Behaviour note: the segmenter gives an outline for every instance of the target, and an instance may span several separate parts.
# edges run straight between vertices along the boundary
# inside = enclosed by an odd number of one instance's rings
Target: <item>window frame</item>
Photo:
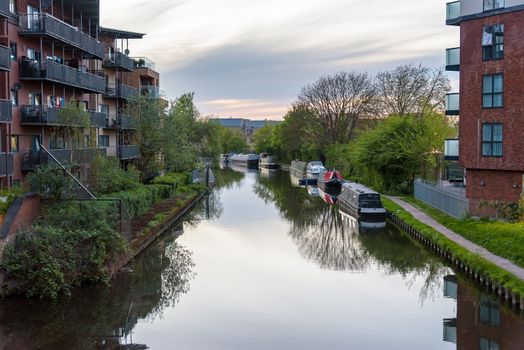
[[[481,102],[482,106],[482,109],[499,109],[504,108],[504,73],[496,73],[494,74],[486,74],[482,75],[482,98]],[[495,77],[500,76],[502,79],[502,90],[499,92],[495,92]],[[487,93],[483,92],[485,91],[484,84],[484,79],[487,77],[491,77],[491,92]],[[501,106],[494,106],[495,96],[500,94],[501,98]],[[485,96],[491,96],[491,106],[485,106],[484,101]]]
[[[504,41],[505,33],[505,25],[502,23],[486,26],[483,27],[482,37],[487,29],[491,29],[492,41],[492,45],[482,45],[482,60],[485,61],[501,60],[504,59],[505,51],[505,45]],[[502,37],[502,42],[497,43],[497,37]],[[501,27],[501,31],[497,32],[495,30]],[[489,57],[485,54],[489,52]],[[499,50],[497,52],[497,47]],[[499,53],[499,56],[496,54]],[[499,34],[502,33],[502,35]]]
[[[504,8],[505,8],[505,0],[496,0],[492,0],[493,7],[491,8],[486,8],[487,0],[483,0],[483,12],[485,12],[497,10]],[[501,1],[502,3],[502,5],[498,7],[496,7],[496,5],[497,1]]]
[[[502,158],[504,155],[504,127],[502,122],[483,122],[481,130],[481,157],[490,158]],[[494,126],[500,125],[501,129],[501,141],[494,141]],[[485,126],[490,126],[491,130],[490,135],[490,139],[485,141],[484,136],[484,130]],[[494,145],[500,145],[501,150],[500,154],[494,154]],[[483,146],[487,144],[490,146],[490,150],[489,154],[485,154]]]
[[[98,146],[101,148],[109,148],[110,146],[110,136],[108,135],[99,135],[98,138]],[[103,139],[107,140],[107,145],[103,144],[102,144],[101,140]]]
[[[9,46],[11,54],[11,61],[17,61],[18,57],[18,47],[17,42],[11,41],[9,44]]]

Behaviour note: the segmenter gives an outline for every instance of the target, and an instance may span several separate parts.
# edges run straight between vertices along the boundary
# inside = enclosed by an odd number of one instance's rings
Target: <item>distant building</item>
[[[212,118],[209,120],[216,122],[225,127],[231,129],[235,130],[245,135],[249,143],[252,135],[258,130],[262,128],[267,125],[277,125],[283,121],[267,120],[252,120],[241,118]]]

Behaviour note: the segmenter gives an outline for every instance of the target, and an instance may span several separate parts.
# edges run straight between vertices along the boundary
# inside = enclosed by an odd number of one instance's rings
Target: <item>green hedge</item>
[[[141,185],[136,188],[126,191],[119,192],[111,194],[106,198],[114,198],[122,200],[132,218],[145,214],[150,210],[153,205],[172,196],[173,194],[173,187],[169,185],[155,184],[150,185]]]
[[[169,173],[167,174],[156,178],[151,182],[154,184],[162,184],[166,185],[177,186],[181,185],[188,184],[191,182],[191,174],[189,173]]]

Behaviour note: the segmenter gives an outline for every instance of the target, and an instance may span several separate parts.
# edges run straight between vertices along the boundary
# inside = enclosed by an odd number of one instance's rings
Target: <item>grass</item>
[[[494,282],[515,292],[522,296],[524,293],[524,282],[512,274],[487,261],[477,254],[471,252],[447,238],[431,227],[422,223],[416,219],[409,213],[393,202],[388,199],[383,197],[383,203],[387,210],[394,214],[416,229],[427,238],[431,240],[442,249],[449,252],[454,258],[469,266],[475,270],[478,274],[486,276]]]
[[[459,220],[449,216],[434,208],[412,197],[401,198],[418,208],[438,222],[456,233],[477,244],[485,248],[494,254],[505,258],[511,261],[520,267],[524,267],[524,223],[509,223],[497,221],[477,220],[469,218],[463,220]]]

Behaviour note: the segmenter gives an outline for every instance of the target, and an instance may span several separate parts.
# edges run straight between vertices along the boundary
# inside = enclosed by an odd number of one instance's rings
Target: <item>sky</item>
[[[238,117],[257,119],[279,119],[283,117],[304,86],[312,83],[321,76],[343,71],[365,71],[372,74],[406,63],[422,64],[434,68],[443,67],[445,63],[445,49],[459,45],[458,27],[445,26],[445,4],[450,0],[367,0],[363,1],[349,0],[101,0],[101,26],[145,33],[144,40],[133,40],[129,42],[130,56],[145,56],[154,61],[160,74],[161,87],[171,100],[186,92],[194,92],[197,106],[203,116]],[[450,80],[455,81],[459,78],[450,73]]]

